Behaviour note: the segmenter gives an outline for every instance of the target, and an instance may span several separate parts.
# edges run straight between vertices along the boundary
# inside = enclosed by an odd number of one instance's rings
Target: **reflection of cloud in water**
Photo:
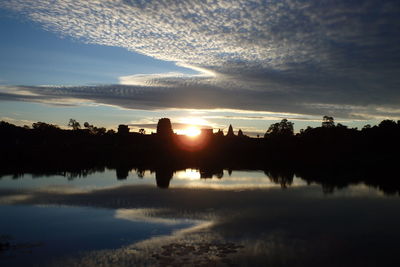
[[[375,188],[368,186],[364,184],[355,184],[357,185],[352,185],[345,188],[339,189],[333,194],[324,195],[326,196],[324,197],[335,198],[339,198],[350,197],[348,198],[357,197],[372,197],[370,196],[386,198],[389,197],[382,191],[378,190]],[[396,197],[398,196],[393,196]]]
[[[199,247],[199,244],[210,244],[210,242],[220,242],[224,239],[219,238],[217,239],[217,235],[210,232],[209,228],[213,225],[212,221],[173,218],[178,215],[173,210],[163,209],[117,209],[115,212],[115,218],[138,222],[153,223],[158,223],[170,225],[188,224],[188,227],[174,231],[171,235],[154,236],[148,239],[117,249],[113,249],[94,251],[83,253],[78,257],[73,257],[62,260],[62,265],[75,266],[92,266],[100,264],[115,266],[160,266],[158,261],[153,256],[158,253],[162,258],[162,249],[167,244],[192,244]],[[160,213],[169,216],[173,216],[170,218],[160,217]],[[54,262],[56,267],[61,262]],[[189,263],[194,261],[191,258]]]
[[[321,182],[318,178],[314,180],[299,178],[293,172],[282,173],[242,170],[225,170],[219,169],[213,170],[203,169],[182,169],[180,170],[167,172],[173,176],[172,180],[164,179],[165,185],[171,188],[196,188],[222,190],[236,190],[263,189],[281,187],[294,187],[322,183],[324,192],[329,193],[334,190],[339,190],[343,195],[345,191],[352,194],[357,194],[353,191],[361,192],[366,190],[366,186],[364,189],[358,188],[361,183],[352,185],[343,190],[344,185],[339,180],[337,184],[333,180],[325,184]],[[122,186],[150,186],[154,187],[158,185],[157,175],[155,170],[148,170],[143,172],[140,170],[132,169],[129,176],[125,179],[121,180],[116,179],[116,170],[106,170],[102,172],[91,173],[84,177],[70,179],[64,176],[56,175],[49,175],[27,174],[16,178],[11,175],[5,175],[0,178],[0,187],[3,189],[11,189],[18,188],[18,190],[33,189],[45,191],[59,191],[64,194],[72,193],[88,192],[94,190],[116,188]],[[371,189],[368,194],[372,194],[376,191]],[[163,172],[158,172],[158,176],[162,177]],[[354,179],[355,182],[364,181],[360,179]]]
[[[29,200],[31,196],[27,194],[17,194],[13,195],[9,195],[1,196],[0,194],[0,205],[8,205],[16,203],[23,201],[25,201]]]
[[[185,224],[195,225],[197,226],[204,223],[204,221],[196,220],[191,220],[183,218],[165,218],[158,215],[162,212],[169,214],[167,210],[149,209],[142,209],[117,209],[114,216],[115,218],[128,220],[137,222],[137,221],[149,223],[158,223],[170,225]]]
[[[228,176],[226,170],[222,172],[222,177],[218,178],[215,174],[210,178],[201,178],[201,172],[197,169],[186,169],[175,173],[170,185],[170,187],[175,187],[206,188],[222,190],[234,190],[241,189],[239,190],[249,189],[281,187],[281,185],[271,181],[269,176],[260,171],[236,171]],[[307,182],[294,176],[293,181],[290,186],[303,186],[307,185]]]
[[[161,251],[162,246],[173,243],[192,244],[233,242],[244,246],[243,250],[231,256],[240,265],[257,266],[261,265],[280,266],[294,265],[301,266],[336,266],[345,264],[349,266],[377,266],[382,262],[381,266],[391,266],[390,261],[400,238],[398,227],[400,223],[400,215],[394,211],[398,210],[399,198],[384,198],[377,194],[378,190],[368,191],[362,186],[355,186],[353,190],[338,191],[334,197],[323,195],[319,186],[289,188],[283,191],[277,188],[245,190],[213,190],[197,188],[174,188],[170,190],[161,190],[148,186],[125,186],[117,188],[97,190],[78,194],[64,194],[48,192],[26,191],[30,198],[14,201],[19,204],[55,204],[115,208],[117,218],[170,224],[182,222],[186,220],[196,222],[204,221],[204,224],[194,224],[169,236],[160,236],[116,250],[94,251],[79,259],[71,259],[75,265],[131,265],[159,265],[152,255]],[[1,189],[5,196],[22,195],[22,191],[15,191],[7,194]]]
[[[91,191],[87,188],[86,189],[84,188],[77,187],[73,185],[47,185],[42,187],[41,187],[34,190],[34,191],[39,192],[61,194],[75,194],[89,192]]]
[[[180,233],[176,233],[170,236],[164,236],[153,238],[143,241],[118,249],[94,251],[83,254],[79,257],[66,259],[61,260],[63,265],[72,266],[96,266],[100,264],[107,266],[164,266],[153,256],[158,254],[164,257],[162,254],[162,247],[167,245],[174,244],[196,245],[201,244],[215,242],[221,242],[224,240],[211,232],[204,231],[200,233],[192,233],[183,235]],[[184,266],[193,266],[196,259],[187,257],[189,255],[183,255],[190,259]],[[55,264],[56,267],[57,262]]]
[[[136,170],[131,170],[128,178],[123,180],[119,180],[115,179],[115,170],[106,170],[103,172],[92,173],[84,177],[73,179],[67,179],[65,176],[55,175],[48,176],[48,179],[37,177],[33,179],[33,175],[27,174],[15,180],[12,176],[3,176],[0,183],[3,188],[36,188],[39,190],[60,191],[60,193],[78,193],[81,191],[89,191],[93,190],[114,188],[127,185],[147,185],[156,186],[156,172],[147,170],[142,173],[143,177],[139,177]],[[222,190],[259,188],[280,187],[281,185],[274,182],[263,171],[233,171],[229,176],[227,170],[222,171],[222,177],[218,178],[216,174],[212,173],[212,178],[201,178],[201,170],[197,169],[184,169],[173,172],[173,177],[169,185],[171,187],[209,188]],[[291,186],[298,186],[306,185],[306,182],[294,176]]]

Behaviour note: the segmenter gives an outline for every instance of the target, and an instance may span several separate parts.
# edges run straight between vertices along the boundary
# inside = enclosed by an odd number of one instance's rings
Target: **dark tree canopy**
[[[86,123],[85,121],[84,126],[90,134],[97,135],[101,135],[105,134],[107,130],[103,127],[99,127],[99,128],[87,122]],[[128,131],[129,133],[129,128]]]
[[[56,125],[50,124],[43,122],[37,122],[32,124],[32,128],[35,130],[45,131],[50,130],[60,130],[60,128]]]
[[[363,126],[362,130],[366,131],[365,130],[371,129],[371,125],[369,124],[365,124],[367,125]]]
[[[157,184],[161,187],[167,187],[175,169],[192,168],[201,168],[200,178],[222,177],[224,167],[230,173],[235,169],[264,169],[273,182],[278,183],[284,188],[292,183],[294,175],[311,175],[307,182],[323,182],[324,192],[332,192],[335,183],[339,186],[364,182],[383,189],[389,193],[400,193],[400,185],[398,177],[398,151],[400,151],[400,122],[391,120],[384,120],[378,125],[367,125],[361,130],[338,124],[331,128],[323,127],[308,127],[297,134],[293,134],[293,123],[284,118],[282,121],[272,124],[266,134],[267,139],[258,139],[245,136],[241,139],[242,131],[238,130],[238,137],[226,137],[221,130],[204,139],[204,135],[194,139],[174,134],[165,138],[154,134],[145,136],[129,130],[128,125],[119,125],[119,135],[110,129],[106,134],[104,128],[98,128],[87,122],[81,130],[61,129],[56,126],[42,122],[33,123],[32,128],[16,126],[6,122],[0,122],[0,159],[3,164],[2,171],[19,174],[22,167],[27,170],[52,166],[63,169],[86,168],[86,166],[98,167],[104,165],[117,169],[118,179],[125,179],[132,168],[125,168],[124,164],[138,164],[134,167],[143,171],[146,167],[156,171]],[[170,119],[162,119],[158,126],[160,132],[172,133]],[[181,141],[206,141],[201,145],[191,150]],[[333,118],[326,118],[325,122],[332,122],[327,125],[333,125]],[[230,125],[229,133],[233,136],[233,129]],[[314,171],[319,169],[323,176]],[[167,171],[161,170],[167,167]]]
[[[291,122],[286,119],[282,119],[281,122],[272,124],[267,131],[265,135],[265,137],[276,137],[281,136],[281,137],[285,136],[285,137],[289,136],[293,136],[294,132],[294,123]]]
[[[391,128],[396,128],[397,126],[396,122],[392,120],[383,120],[379,125],[379,127],[384,128],[390,129]]]
[[[79,130],[81,127],[79,122],[74,119],[70,118],[72,119],[69,120],[68,127],[70,127],[74,130]]]
[[[323,127],[330,128],[335,127],[334,118],[330,116],[323,116],[322,128]]]
[[[115,134],[115,130],[111,129],[110,129],[105,132],[110,135],[111,135]]]

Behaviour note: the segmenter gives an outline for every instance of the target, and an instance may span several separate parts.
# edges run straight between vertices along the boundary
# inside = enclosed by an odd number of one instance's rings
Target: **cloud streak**
[[[78,87],[15,87],[15,92],[30,92],[39,96],[4,92],[0,98],[12,98],[25,101],[49,101],[62,98],[80,99],[135,109],[186,108],[220,108],[299,113],[315,115],[329,114],[346,118],[369,118],[385,109],[395,109],[400,102],[400,29],[400,4],[396,1],[367,0],[363,1],[328,0],[307,2],[294,0],[278,1],[118,1],[95,1],[5,0],[2,6],[20,13],[41,24],[44,28],[62,35],[71,36],[85,42],[111,46],[118,46],[159,59],[174,61],[179,65],[199,71],[200,75],[186,75],[174,73],[119,77],[121,85],[86,86]],[[388,116],[399,116],[389,111]]]

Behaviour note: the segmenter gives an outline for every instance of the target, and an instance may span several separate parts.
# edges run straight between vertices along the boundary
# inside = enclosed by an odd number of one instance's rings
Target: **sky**
[[[1,0],[0,13],[0,119],[20,125],[41,121],[66,126],[70,118],[108,128],[115,128],[120,124],[129,124],[133,131],[142,128],[152,131],[159,118],[170,117],[176,129],[192,124],[226,130],[230,124],[250,135],[263,134],[271,124],[286,118],[294,122],[296,131],[307,126],[319,126],[324,115],[334,116],[336,122],[359,128],[366,124],[375,124],[384,119],[400,120],[400,2],[396,0],[318,0],[222,1],[204,0],[192,1],[162,0],[154,1],[112,0],[108,1],[92,0]]]

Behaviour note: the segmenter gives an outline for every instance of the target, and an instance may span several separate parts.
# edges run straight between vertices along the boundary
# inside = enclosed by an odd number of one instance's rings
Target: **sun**
[[[184,130],[184,134],[190,137],[194,137],[198,136],[201,132],[199,128],[192,126]]]

